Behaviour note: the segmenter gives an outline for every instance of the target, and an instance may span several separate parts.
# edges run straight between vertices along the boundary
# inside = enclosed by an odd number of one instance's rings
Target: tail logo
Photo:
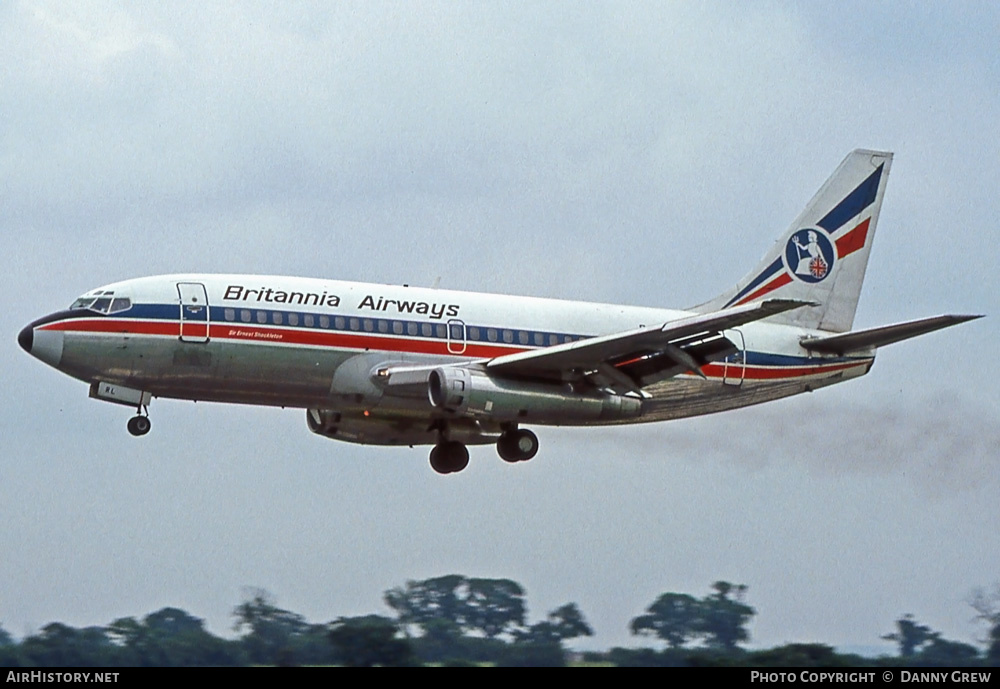
[[[798,231],[791,236],[786,246],[785,255],[785,261],[788,271],[800,280],[809,283],[816,283],[821,281],[829,275],[833,267],[835,259],[835,253],[832,243],[824,231],[818,228],[806,228]]]

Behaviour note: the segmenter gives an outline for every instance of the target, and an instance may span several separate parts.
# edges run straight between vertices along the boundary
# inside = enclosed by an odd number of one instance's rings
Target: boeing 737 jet
[[[869,372],[879,347],[978,317],[948,314],[854,332],[852,327],[893,154],[858,149],[850,153],[756,268],[719,296],[696,307],[673,310],[292,277],[190,274],[131,279],[97,288],[76,299],[71,306],[34,321],[19,333],[18,342],[30,355],[90,385],[90,397],[135,407],[127,429],[138,437],[151,430],[147,407],[153,397],[304,408],[309,430],[332,439],[379,445],[432,445],[430,464],[439,473],[461,472],[469,462],[468,445],[494,444],[501,458],[512,463],[533,458],[539,439],[525,426],[626,424],[682,418],[757,404],[859,377]]]

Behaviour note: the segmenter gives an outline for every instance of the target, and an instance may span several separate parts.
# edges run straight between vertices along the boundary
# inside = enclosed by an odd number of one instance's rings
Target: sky
[[[996,284],[1000,173],[1000,8],[988,2],[674,3],[136,3],[0,2],[0,232],[5,239],[0,277],[9,305],[0,312],[0,367],[7,392],[0,420],[0,626],[19,638],[52,621],[87,627],[176,605],[203,619],[213,633],[232,635],[232,610],[252,586],[269,590],[279,605],[321,623],[346,614],[388,613],[381,593],[408,581],[452,573],[514,579],[524,585],[532,622],[565,602],[576,602],[597,633],[581,649],[652,643],[629,635],[628,623],[665,591],[705,595],[717,579],[748,585],[753,647],[801,641],[892,649],[881,637],[906,613],[950,638],[971,643],[986,636],[967,601],[975,589],[1000,582],[1000,386],[976,359],[1000,334]],[[751,269],[847,153],[856,147],[894,151],[894,161],[855,325],[869,327],[942,313],[987,314],[986,318],[887,348],[864,379],[750,409],[669,423],[607,429],[536,428],[542,449],[532,462],[506,466],[490,447],[474,448],[468,470],[442,478],[427,466],[427,448],[364,448],[309,434],[302,411],[155,400],[150,435],[136,440],[125,431],[128,409],[88,399],[86,386],[27,356],[14,341],[22,326],[98,286],[131,277],[183,271],[296,275],[665,307],[688,307],[718,294]]]

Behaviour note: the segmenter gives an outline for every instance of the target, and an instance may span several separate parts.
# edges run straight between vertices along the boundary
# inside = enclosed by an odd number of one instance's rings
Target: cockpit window
[[[113,291],[109,290],[104,290],[80,297],[70,306],[70,310],[77,310],[86,309],[104,314],[117,313],[128,310],[132,307],[131,299],[127,297],[121,296],[115,297]]]
[[[112,300],[111,297],[99,297],[89,308],[92,310],[97,311],[101,313],[106,313],[109,311]]]
[[[129,298],[125,297],[117,297],[112,300],[110,307],[109,313],[118,313],[127,310],[131,308],[131,302]]]
[[[93,303],[95,301],[95,297],[91,296],[85,296],[79,298],[70,306],[70,310],[75,310],[89,308]]]

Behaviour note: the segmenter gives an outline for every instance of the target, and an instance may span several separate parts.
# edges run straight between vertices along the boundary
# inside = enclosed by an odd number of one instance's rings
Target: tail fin
[[[819,306],[788,311],[768,320],[835,332],[845,332],[851,330],[892,159],[892,153],[858,149],[850,153],[755,269],[739,281],[735,287],[693,310],[713,311],[758,300],[765,297],[817,302]]]

